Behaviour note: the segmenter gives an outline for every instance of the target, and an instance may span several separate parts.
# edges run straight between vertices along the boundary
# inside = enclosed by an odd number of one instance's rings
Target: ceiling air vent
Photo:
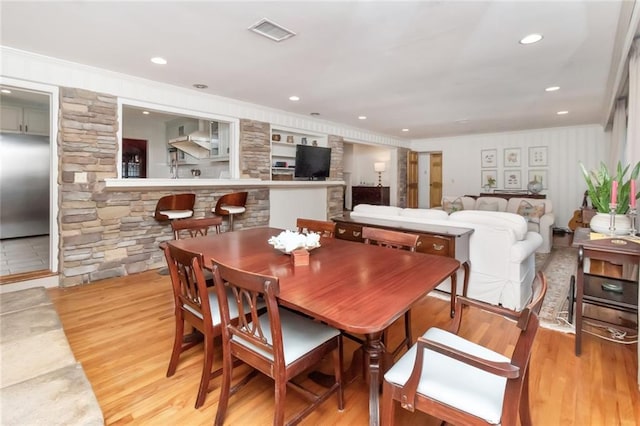
[[[297,34],[292,31],[287,29],[266,18],[264,18],[259,21],[253,25],[249,27],[249,30],[266,37],[272,40],[279,42],[289,38]]]

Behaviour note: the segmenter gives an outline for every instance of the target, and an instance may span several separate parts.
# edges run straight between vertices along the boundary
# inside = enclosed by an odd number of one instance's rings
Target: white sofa
[[[540,208],[537,213],[543,213],[538,218],[535,214],[529,217],[525,214],[525,218],[528,230],[539,233],[543,239],[543,243],[536,252],[543,253],[548,253],[551,251],[553,239],[553,229],[555,217],[551,200],[545,199],[537,199],[525,197],[514,197],[507,200],[503,198],[485,196],[476,198],[463,196],[444,196],[442,206],[438,209],[443,209],[449,213],[453,210],[457,211],[462,210],[474,210],[508,212],[516,214],[525,213],[527,206],[534,206],[534,208]]]
[[[535,274],[535,252],[542,244],[542,237],[538,233],[527,230],[527,223],[523,217],[513,213],[464,210],[448,214],[444,210],[428,209],[411,209],[396,207],[361,204],[356,206],[350,215],[352,219],[365,221],[369,218],[385,221],[389,226],[400,225],[406,226],[412,223],[426,224],[475,229],[470,238],[469,256],[471,267],[467,296],[512,309],[521,310],[531,298],[531,287]],[[437,288],[450,292],[450,284],[447,280]],[[458,275],[458,293],[462,292],[462,269]]]

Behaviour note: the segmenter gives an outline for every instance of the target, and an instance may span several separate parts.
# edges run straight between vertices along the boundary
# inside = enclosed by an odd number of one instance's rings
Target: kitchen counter
[[[110,191],[137,190],[146,190],[155,188],[170,189],[199,188],[219,187],[228,188],[307,188],[323,188],[337,186],[346,186],[344,181],[276,181],[268,181],[256,179],[213,179],[191,178],[180,179],[158,178],[149,178],[147,179],[105,179],[105,189]]]

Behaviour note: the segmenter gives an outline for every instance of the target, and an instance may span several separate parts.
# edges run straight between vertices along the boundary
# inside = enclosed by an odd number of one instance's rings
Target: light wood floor
[[[198,345],[185,355],[172,378],[165,377],[173,335],[173,304],[169,278],[152,271],[140,274],[69,289],[50,289],[49,293],[60,316],[74,354],[83,367],[93,387],[107,424],[208,425],[213,423],[217,406],[217,380],[202,409],[193,409],[201,370],[202,352]],[[637,369],[636,344],[626,346],[585,336],[582,357],[574,357],[572,336],[542,328],[538,335],[531,364],[531,403],[534,425],[640,425],[640,404],[636,376]],[[231,399],[226,424],[243,425],[267,425],[272,423],[273,405],[273,387],[268,379],[258,377]],[[335,398],[331,398],[302,423],[308,425],[366,425],[368,421],[368,391],[362,380],[357,380],[345,388],[345,410],[338,413]],[[508,323],[495,317],[472,311],[465,314],[464,335],[502,352],[508,351],[514,334]],[[443,326],[448,323],[447,302],[427,297],[413,311],[415,335],[421,334],[430,326]],[[397,423],[404,425],[422,424],[437,425],[439,421],[418,413],[413,414],[399,408]],[[300,407],[301,401],[295,393],[288,393],[289,414]],[[349,359],[353,347],[346,343],[345,358]],[[219,366],[220,353],[216,351],[216,362]],[[328,364],[323,370],[330,371]]]

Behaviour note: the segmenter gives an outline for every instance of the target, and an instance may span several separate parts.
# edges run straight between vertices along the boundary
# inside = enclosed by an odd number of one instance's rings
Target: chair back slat
[[[221,320],[223,325],[223,347],[236,345],[232,338],[234,336],[256,346],[271,356],[277,368],[284,367],[284,354],[282,340],[281,324],[276,297],[279,293],[279,282],[277,277],[262,275],[236,269],[220,263],[212,259],[214,275],[214,284],[218,292],[218,299],[224,301],[223,295],[227,288],[231,288],[234,298],[228,302],[220,303]],[[263,300],[266,304],[271,336],[271,344],[267,340],[265,331],[264,316],[260,317],[258,306],[258,300]],[[240,314],[237,325],[231,323],[228,303],[235,303]],[[245,306],[250,308],[250,312],[246,312]]]
[[[296,225],[298,229],[298,232],[303,233],[313,232],[318,233],[323,237],[328,237],[333,238],[335,235],[336,223],[331,221],[324,221],[311,219],[299,218],[298,217]]]
[[[215,216],[210,216],[212,217],[199,218],[177,219],[172,221],[171,224],[175,240],[180,239],[184,230],[192,238],[200,236],[206,236],[211,228],[215,228],[215,233],[220,234],[220,226],[222,222],[222,218]]]
[[[210,307],[206,282],[202,269],[203,259],[202,254],[185,250],[175,247],[170,244],[165,244],[164,250],[171,278],[174,295],[176,302],[176,309],[183,309],[187,315],[193,315],[193,312],[185,308],[188,306],[200,315],[205,325],[212,324],[211,317]]]
[[[372,227],[362,227],[362,236],[366,244],[374,244],[385,247],[399,249],[403,249],[411,251],[415,251],[418,243],[419,235]]]

